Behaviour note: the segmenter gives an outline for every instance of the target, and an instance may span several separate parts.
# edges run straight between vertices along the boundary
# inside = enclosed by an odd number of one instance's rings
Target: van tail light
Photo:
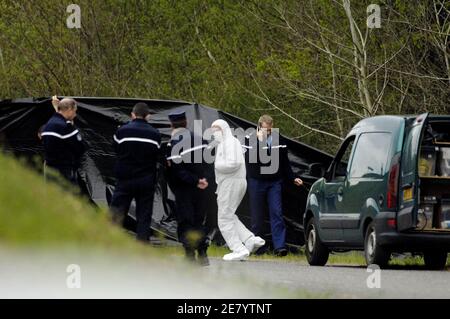
[[[394,163],[391,167],[389,174],[388,184],[387,195],[387,208],[388,208],[392,209],[397,207],[398,189],[398,185],[399,173],[400,165],[398,160],[398,156],[394,159]]]
[[[391,218],[387,220],[387,223],[388,227],[395,229],[396,227],[396,220],[395,218]]]

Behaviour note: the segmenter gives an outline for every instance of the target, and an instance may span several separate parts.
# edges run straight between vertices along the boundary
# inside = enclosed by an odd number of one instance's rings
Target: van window
[[[336,163],[335,164],[333,174],[331,179],[335,181],[344,180],[347,175],[347,168],[355,139],[354,135],[347,138],[343,143],[337,154],[335,159]]]
[[[378,133],[367,133],[361,134],[358,140],[351,165],[350,176],[352,178],[382,178],[386,171],[387,161],[391,143],[391,133],[382,133],[376,132]]]
[[[340,176],[344,177],[347,176],[348,169],[348,165],[350,161],[350,156],[353,148],[354,140],[354,139],[349,142],[345,151],[342,157],[336,167],[335,173],[335,177],[339,177]]]

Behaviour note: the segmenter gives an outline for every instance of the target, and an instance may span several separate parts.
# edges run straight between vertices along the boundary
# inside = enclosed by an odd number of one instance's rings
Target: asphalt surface
[[[0,248],[0,298],[179,298],[183,299],[196,298],[238,298],[378,298],[450,298],[450,269],[443,271],[429,271],[407,267],[380,271],[380,288],[369,288],[367,284],[368,277],[376,274],[367,272],[367,268],[362,266],[336,266],[314,267],[298,262],[278,260],[250,260],[243,262],[225,262],[218,258],[210,258],[211,266],[203,267],[186,263],[182,256],[124,256],[123,252],[100,251],[85,249],[48,251],[4,249]],[[378,281],[370,280],[371,285],[375,285]],[[79,288],[73,285],[79,281]],[[74,271],[73,264],[79,269]]]
[[[233,278],[246,278],[281,286],[292,291],[304,291],[314,298],[429,298],[433,299],[450,298],[450,269],[443,271],[431,271],[410,267],[397,267],[396,269],[380,270],[380,281],[375,280],[376,272],[369,272],[365,266],[350,266],[346,265],[340,266],[332,265],[321,267],[315,267],[294,262],[251,260],[243,262],[225,262],[218,258],[213,258],[207,271],[220,278],[226,277]],[[369,281],[371,288],[367,286],[368,276],[371,276]],[[375,287],[378,282],[380,288]]]

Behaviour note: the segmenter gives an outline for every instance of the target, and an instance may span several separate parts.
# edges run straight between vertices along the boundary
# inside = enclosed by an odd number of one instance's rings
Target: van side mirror
[[[324,166],[320,163],[313,163],[309,165],[309,175],[314,177],[321,178],[325,176],[325,170]]]

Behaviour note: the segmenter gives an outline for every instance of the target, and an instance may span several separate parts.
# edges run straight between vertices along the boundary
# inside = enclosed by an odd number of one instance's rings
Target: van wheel
[[[308,221],[305,236],[305,248],[307,260],[310,265],[317,266],[324,266],[327,262],[329,255],[329,250],[320,240],[314,220],[314,218],[312,218]]]
[[[424,260],[426,268],[432,270],[441,270],[445,268],[446,267],[447,257],[447,252],[445,251],[427,251],[425,252],[424,253]]]
[[[387,249],[379,245],[378,241],[378,237],[375,228],[375,223],[373,220],[369,225],[366,231],[364,246],[364,252],[367,265],[374,264],[378,265],[380,268],[387,267],[391,254]]]

